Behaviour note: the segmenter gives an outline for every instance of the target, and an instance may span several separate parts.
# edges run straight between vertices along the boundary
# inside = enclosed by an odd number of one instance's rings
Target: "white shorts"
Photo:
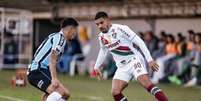
[[[130,60],[128,61],[130,62],[125,65],[120,67],[119,66],[115,73],[114,77],[112,78],[115,79],[122,80],[128,82],[129,82],[134,76],[137,81],[138,76],[146,74],[148,74],[146,67],[146,63],[144,59],[141,58],[141,59],[137,57],[134,57]]]

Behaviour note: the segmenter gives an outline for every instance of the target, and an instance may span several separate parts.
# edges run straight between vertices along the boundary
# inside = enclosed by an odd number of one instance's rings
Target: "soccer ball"
[[[16,75],[12,77],[12,78],[11,82],[12,86],[16,87],[14,86],[20,86],[21,87],[26,86],[27,82],[26,81],[26,74],[25,70],[17,70],[16,73]]]

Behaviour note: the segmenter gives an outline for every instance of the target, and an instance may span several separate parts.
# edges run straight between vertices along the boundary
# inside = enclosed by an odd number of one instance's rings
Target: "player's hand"
[[[51,82],[53,87],[56,88],[59,86],[59,80],[56,78],[52,78]]]
[[[154,71],[158,71],[159,69],[159,65],[155,62],[157,61],[150,61],[148,64],[150,68]]]
[[[103,80],[103,77],[102,73],[100,69],[94,69],[98,80]]]

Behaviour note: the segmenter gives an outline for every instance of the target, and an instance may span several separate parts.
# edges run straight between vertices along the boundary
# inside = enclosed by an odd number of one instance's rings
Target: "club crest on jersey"
[[[109,44],[109,41],[104,38],[101,36],[101,41],[104,45]]]

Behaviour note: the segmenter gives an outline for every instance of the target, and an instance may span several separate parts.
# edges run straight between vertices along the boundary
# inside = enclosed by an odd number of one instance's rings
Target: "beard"
[[[107,33],[108,32],[107,28],[101,28],[100,31],[104,33]]]

